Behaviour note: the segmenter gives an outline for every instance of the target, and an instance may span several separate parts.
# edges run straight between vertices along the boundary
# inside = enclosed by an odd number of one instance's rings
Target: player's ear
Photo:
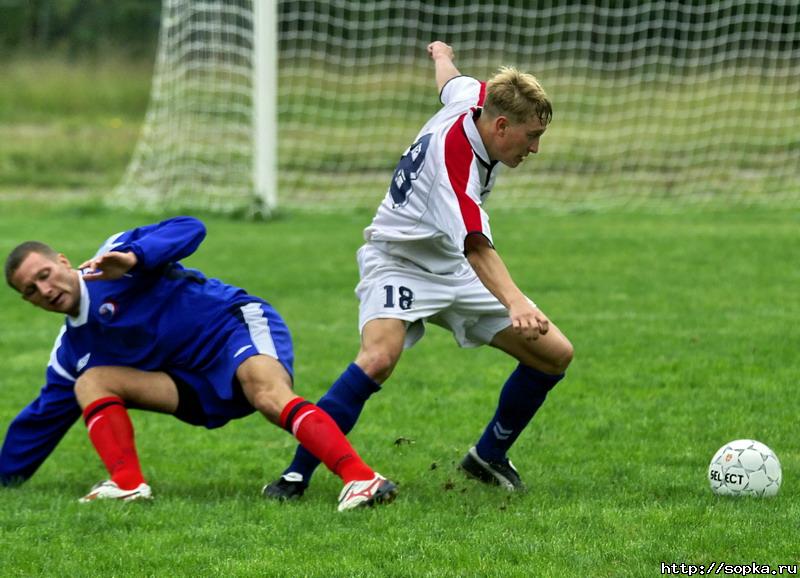
[[[67,256],[60,252],[56,258],[56,263],[68,269],[72,269],[72,265],[67,258]]]
[[[510,123],[507,117],[500,115],[494,121],[496,133],[501,136],[505,136],[506,132],[510,126]]]

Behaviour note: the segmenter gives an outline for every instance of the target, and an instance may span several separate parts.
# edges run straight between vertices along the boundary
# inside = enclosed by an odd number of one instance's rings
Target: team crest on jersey
[[[117,304],[112,301],[107,301],[102,303],[98,310],[100,316],[106,319],[111,319],[116,313],[118,309]]]

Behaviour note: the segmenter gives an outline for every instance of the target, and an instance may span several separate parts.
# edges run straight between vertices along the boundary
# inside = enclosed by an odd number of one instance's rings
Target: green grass
[[[149,97],[151,66],[121,59],[104,60],[99,62],[68,61],[58,58],[17,58],[9,61],[4,69],[4,81],[0,86],[0,188],[25,193],[42,190],[106,191],[117,183],[129,161],[136,142]]]
[[[743,194],[767,201],[798,176],[781,161],[770,178],[761,175],[778,153],[741,138],[742,163],[660,190],[659,167],[676,167],[675,151],[693,140],[693,118],[687,113],[669,142],[655,132],[639,145],[655,154],[640,175],[625,156],[609,156],[603,145],[605,114],[587,123],[595,104],[579,95],[572,78],[553,76],[547,87],[560,105],[542,157],[516,177],[535,190],[513,202],[533,204],[549,193],[584,190],[588,172],[597,188],[636,198],[642,192],[604,169],[609,162],[638,185],[659,190],[671,212],[556,214],[535,211],[493,212],[494,237],[516,280],[572,339],[578,353],[569,373],[511,454],[532,489],[527,495],[508,495],[463,479],[454,467],[491,415],[501,383],[514,365],[493,349],[459,350],[449,335],[432,326],[422,343],[406,353],[390,383],[369,404],[351,439],[372,465],[402,484],[399,500],[385,509],[337,515],[334,504],[339,481],[322,471],[301,503],[278,506],[259,499],[260,486],[280,472],[292,453],[293,440],[255,415],[210,433],[155,414],[133,412],[142,461],[158,498],[153,504],[79,506],[75,500],[104,474],[81,424],[77,424],[34,478],[19,490],[0,490],[0,576],[121,576],[658,576],[661,562],[797,563],[796,541],[798,452],[795,433],[800,337],[796,329],[800,214],[793,210],[675,208],[672,200],[694,186],[700,203],[724,205],[747,177]],[[387,169],[417,128],[404,128],[388,108],[378,117],[374,139],[358,150],[346,130],[359,114],[375,113],[379,88],[393,93],[415,87],[409,78],[398,77],[364,89],[326,119],[324,138],[303,126],[306,111],[329,103],[325,93],[339,89],[322,84],[317,98],[288,104],[283,119],[291,137],[335,144],[308,160],[333,172],[282,171],[283,182],[310,196],[351,189],[373,198],[365,210],[323,215],[285,210],[270,223],[246,223],[208,216],[209,238],[189,263],[271,300],[287,319],[296,339],[298,392],[316,400],[353,357],[358,347],[355,250],[388,179]],[[111,233],[146,222],[148,217],[99,209],[99,196],[117,183],[133,150],[149,96],[150,68],[136,63],[68,63],[38,59],[6,63],[0,96],[0,254],[28,237],[51,242],[78,262]],[[0,291],[0,350],[6,363],[0,377],[0,431],[37,392],[60,319],[32,309],[9,290]],[[774,500],[726,500],[713,498],[704,479],[707,463],[720,444],[739,437],[754,437],[772,446],[784,464],[784,487]],[[614,118],[642,116],[625,94],[608,96],[604,110]],[[796,133],[777,131],[772,142],[792,160]],[[648,108],[673,107],[669,90],[650,89]],[[90,199],[63,205],[54,193],[65,190]],[[789,93],[772,108],[789,116],[794,109]],[[306,151],[297,158],[284,146],[281,163],[306,161]],[[492,202],[502,202],[511,181],[503,179]],[[355,158],[362,170],[356,175],[340,170]],[[703,85],[711,95],[722,89],[720,79]],[[760,129],[771,135],[778,122],[772,116]]]
[[[404,358],[383,391],[370,401],[351,439],[371,464],[400,483],[401,496],[387,508],[336,514],[337,479],[322,470],[302,502],[281,505],[260,500],[260,486],[283,470],[293,448],[292,438],[255,415],[210,433],[161,415],[133,411],[141,459],[157,497],[152,504],[76,504],[76,499],[105,474],[79,422],[32,480],[18,489],[0,491],[0,576],[97,576],[658,576],[662,563],[796,563],[800,456],[796,436],[800,335],[796,329],[800,214],[794,211],[734,210],[710,212],[572,214],[546,217],[524,211],[492,213],[495,240],[516,280],[573,341],[577,354],[569,372],[510,454],[531,488],[526,495],[510,495],[463,478],[455,466],[492,414],[499,388],[514,363],[492,349],[459,350],[448,334],[435,327]],[[298,392],[315,400],[353,357],[358,347],[355,250],[372,211],[326,214],[287,212],[269,224],[207,217],[209,237],[188,263],[269,299],[282,313],[295,333]],[[145,216],[103,210],[90,205],[7,201],[0,203],[0,250],[4,255],[17,242],[31,237],[54,243],[77,261],[89,255],[108,234],[146,222]],[[5,362],[0,378],[0,429],[36,394],[60,320],[21,302],[11,290],[0,291],[0,351]],[[782,460],[785,484],[775,499],[722,499],[712,496],[704,476],[709,459],[724,441],[750,436],[770,445]]]

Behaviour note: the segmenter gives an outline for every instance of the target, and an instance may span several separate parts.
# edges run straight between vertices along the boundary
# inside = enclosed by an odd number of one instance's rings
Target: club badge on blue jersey
[[[99,306],[98,312],[100,316],[104,319],[109,320],[114,317],[117,312],[118,308],[117,304],[112,301],[106,301]]]

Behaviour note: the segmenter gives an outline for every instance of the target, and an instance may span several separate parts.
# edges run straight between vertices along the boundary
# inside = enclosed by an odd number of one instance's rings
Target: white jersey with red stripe
[[[384,253],[409,261],[418,267],[435,274],[471,274],[472,270],[464,255],[464,239],[470,234],[482,234],[492,241],[488,216],[482,206],[493,187],[499,163],[490,160],[475,123],[480,114],[485,94],[485,84],[469,76],[459,76],[450,80],[442,89],[441,100],[444,106],[425,125],[400,160],[391,181],[388,192],[371,224],[364,232],[365,240]]]

